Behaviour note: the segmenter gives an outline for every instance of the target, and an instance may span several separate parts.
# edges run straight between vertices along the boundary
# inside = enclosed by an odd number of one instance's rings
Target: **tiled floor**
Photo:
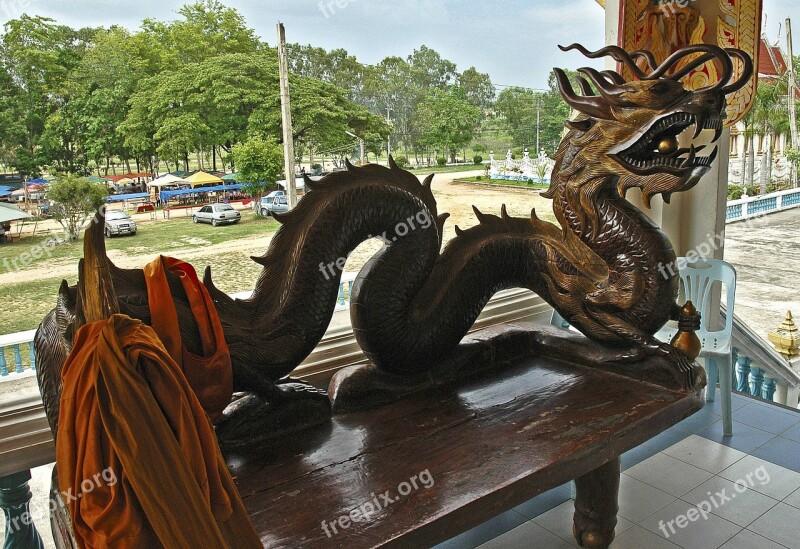
[[[618,522],[613,549],[764,549],[781,548],[800,549],[800,413],[734,394],[733,399],[734,436],[723,438],[719,399],[667,431],[623,455]],[[511,549],[515,548],[566,549],[579,547],[572,536],[573,502],[571,498],[571,486],[567,484],[548,492],[440,545],[436,549],[472,548]]]

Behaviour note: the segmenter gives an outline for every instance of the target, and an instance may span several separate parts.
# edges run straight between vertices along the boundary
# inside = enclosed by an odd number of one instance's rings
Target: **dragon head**
[[[668,203],[672,193],[691,189],[709,169],[717,153],[716,142],[722,132],[725,108],[725,96],[743,87],[753,74],[753,63],[749,56],[740,50],[707,45],[691,45],[678,50],[658,66],[650,52],[638,51],[630,54],[613,45],[592,53],[576,43],[561,50],[577,49],[590,58],[609,56],[630,69],[637,79],[627,82],[618,72],[581,68],[577,79],[582,93],[576,93],[564,71],[555,69],[558,86],[566,103],[581,114],[566,124],[571,128],[559,152],[562,169],[567,178],[585,184],[612,181],[622,197],[632,187],[641,188],[645,205],[649,207],[651,198],[660,193]],[[719,77],[716,83],[701,89],[689,90],[680,81],[707,63],[716,63]],[[735,81],[730,81],[734,73],[734,57],[741,62],[741,73]],[[649,73],[640,68],[637,59],[648,67]]]

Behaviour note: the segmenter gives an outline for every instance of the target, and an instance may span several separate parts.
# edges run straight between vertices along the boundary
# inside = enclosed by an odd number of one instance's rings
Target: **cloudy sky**
[[[545,87],[550,68],[557,65],[577,66],[576,54],[563,54],[555,47],[559,43],[581,42],[589,47],[599,47],[603,42],[603,11],[594,0],[511,0],[496,1],[460,0],[338,0],[330,10],[328,0],[223,0],[226,4],[238,9],[261,37],[269,43],[275,44],[275,24],[279,20],[285,23],[289,42],[309,43],[328,49],[341,47],[353,54],[362,62],[373,64],[390,55],[406,56],[421,45],[427,45],[458,64],[460,71],[472,65],[490,74],[494,83],[500,85],[517,85],[539,88]],[[175,19],[175,13],[186,0],[0,0],[0,23],[24,13],[47,16],[72,26],[108,26],[116,24],[135,30],[143,18]],[[778,27],[787,16],[792,17],[795,29],[795,51],[800,53],[800,2],[796,0],[764,0],[768,35],[772,41],[778,37]]]

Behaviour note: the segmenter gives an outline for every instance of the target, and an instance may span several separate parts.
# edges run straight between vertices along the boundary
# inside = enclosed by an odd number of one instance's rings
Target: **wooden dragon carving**
[[[657,66],[648,52],[629,53],[612,46],[594,52],[572,45],[590,58],[609,56],[630,69],[638,78],[627,83],[617,72],[580,68],[580,93],[575,92],[563,71],[556,70],[560,90],[566,102],[578,112],[558,150],[550,189],[543,195],[551,199],[560,226],[539,220],[534,212],[526,219],[485,214],[474,210],[481,224],[462,231],[441,252],[442,230],[447,214],[439,215],[428,178],[424,183],[391,162],[390,168],[371,165],[325,176],[320,182],[307,181],[308,194],[295,209],[278,218],[282,225],[265,256],[253,259],[264,266],[251,299],[236,301],[214,288],[208,268],[204,279],[218,307],[232,355],[235,390],[257,393],[268,399],[289,398],[292,391],[279,383],[309,355],[323,335],[334,311],[341,273],[333,267],[366,239],[383,234],[386,245],[362,269],[354,285],[350,308],[354,333],[367,356],[383,371],[404,375],[426,370],[454,349],[494,293],[508,287],[526,287],[536,292],[589,338],[620,349],[620,357],[667,356],[681,372],[691,367],[688,357],[652,336],[676,311],[678,275],[664,276],[657,266],[675,262],[675,253],[664,233],[623,197],[628,189],[641,188],[646,205],[658,193],[668,202],[671,194],[692,188],[709,168],[716,154],[715,146],[695,147],[690,141],[709,128],[715,142],[722,129],[725,96],[744,86],[753,72],[752,62],[744,52],[703,45],[684,47]],[[76,290],[63,282],[57,306],[44,320],[36,336],[40,377],[49,417],[57,416],[59,373],[71,343]],[[111,268],[121,312],[148,322],[150,317],[143,271]],[[185,343],[191,349],[200,350],[200,340],[179,281],[171,281]],[[690,92],[679,80],[708,62],[716,63],[721,79],[711,87]],[[734,58],[742,65],[738,78],[732,81]],[[668,74],[681,61],[680,71]]]

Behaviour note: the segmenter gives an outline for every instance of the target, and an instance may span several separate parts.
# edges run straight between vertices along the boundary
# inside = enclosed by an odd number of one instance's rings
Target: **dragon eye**
[[[658,150],[659,154],[664,155],[668,155],[673,153],[677,150],[679,145],[678,140],[676,136],[666,136],[661,139],[658,144]]]

